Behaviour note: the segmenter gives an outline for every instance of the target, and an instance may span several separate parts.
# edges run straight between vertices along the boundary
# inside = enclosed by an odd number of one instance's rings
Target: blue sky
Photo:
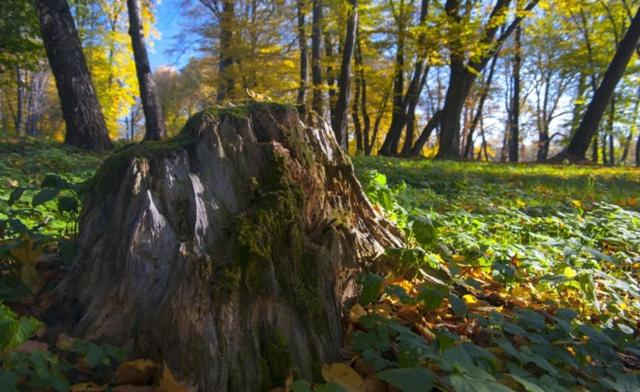
[[[167,51],[176,47],[176,40],[173,38],[181,31],[184,21],[181,13],[180,0],[159,0],[156,9],[156,22],[155,26],[156,30],[160,32],[161,38],[154,40],[153,48],[150,48],[149,55],[151,65],[153,70],[160,66],[169,65],[180,68],[186,64],[190,56],[193,52],[189,51],[184,55],[178,57],[168,54]]]

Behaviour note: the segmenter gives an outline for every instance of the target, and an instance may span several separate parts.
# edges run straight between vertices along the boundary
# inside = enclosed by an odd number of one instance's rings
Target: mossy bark
[[[330,130],[322,121],[304,125],[293,107],[257,103],[234,111],[203,112],[191,119],[177,138],[167,142],[148,142],[116,152],[99,171],[81,217],[77,257],[69,278],[63,284],[64,292],[83,306],[84,312],[75,332],[89,338],[100,338],[127,347],[135,354],[165,361],[177,375],[198,390],[217,391],[229,390],[254,391],[282,385],[289,373],[311,379],[320,364],[339,360],[342,343],[341,320],[347,302],[357,294],[356,275],[388,246],[401,245],[400,233],[372,209],[355,177],[349,159],[343,155]]]

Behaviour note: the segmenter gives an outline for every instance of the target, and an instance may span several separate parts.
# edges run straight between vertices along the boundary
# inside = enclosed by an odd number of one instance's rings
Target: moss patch
[[[277,330],[272,330],[265,338],[262,354],[261,368],[263,376],[261,390],[268,391],[275,387],[284,385],[289,374],[292,369],[292,360],[290,352],[288,348],[286,340],[281,332]]]

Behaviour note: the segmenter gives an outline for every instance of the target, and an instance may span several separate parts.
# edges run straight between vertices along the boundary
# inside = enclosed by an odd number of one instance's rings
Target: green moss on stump
[[[293,364],[291,355],[284,335],[279,330],[272,330],[265,338],[261,363],[261,369],[263,377],[261,389],[269,392],[272,388],[284,385],[288,376],[293,369]]]

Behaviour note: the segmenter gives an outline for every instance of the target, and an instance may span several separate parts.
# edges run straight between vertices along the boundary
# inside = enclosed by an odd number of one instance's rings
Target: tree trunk
[[[300,85],[298,89],[297,103],[299,107],[304,108],[306,105],[306,96],[308,80],[308,50],[306,30],[306,24],[305,20],[306,16],[306,0],[297,0],[297,10],[298,32],[298,39],[300,54]]]
[[[640,134],[639,134],[636,141],[635,152],[635,165],[636,167],[640,167]]]
[[[613,132],[614,132],[615,107],[615,95],[611,100],[607,126],[608,141],[609,153],[609,157],[608,161],[610,166],[614,166],[615,164],[614,138]]]
[[[312,82],[313,86],[312,109],[314,111],[322,118],[324,114],[322,79],[321,52],[322,28],[323,17],[322,12],[322,0],[313,0],[312,19],[312,35],[311,39],[312,43],[311,54]]]
[[[201,391],[259,391],[283,385],[290,372],[311,380],[321,364],[340,360],[343,341],[341,317],[357,294],[356,276],[387,247],[403,245],[399,231],[376,213],[364,195],[348,159],[323,121],[314,120],[304,125],[293,107],[270,104],[256,104],[244,107],[201,113],[190,119],[178,137],[157,145],[142,144],[123,148],[109,157],[97,174],[81,215],[77,254],[72,271],[59,290],[77,300],[83,311],[75,332],[87,338],[100,339],[128,348],[134,355],[164,361],[179,378]]]
[[[359,108],[362,113],[362,123],[362,150],[365,155],[370,155],[372,142],[370,142],[371,122],[368,112],[367,89],[367,85],[363,65],[362,49],[360,39],[360,34],[357,30],[356,39],[355,64],[357,78],[358,78],[360,88],[359,97]],[[354,112],[357,112],[358,108],[354,108]]]
[[[458,32],[454,32],[449,43],[450,59],[450,80],[444,104],[441,110],[437,111],[441,116],[440,122],[433,127],[424,127],[430,132],[440,124],[439,149],[436,158],[443,159],[456,159],[460,157],[460,121],[465,101],[478,74],[482,72],[490,60],[500,48],[503,43],[519,25],[525,14],[518,15],[506,28],[504,28],[496,39],[495,35],[500,27],[498,19],[503,17],[509,6],[511,0],[497,0],[482,32],[481,42],[487,44],[489,48],[484,55],[477,59],[466,62],[462,42]],[[459,13],[461,8],[459,0],[447,0],[445,4],[445,11],[448,17],[457,23],[462,23],[462,18]],[[428,138],[421,135],[417,140],[411,151],[411,155],[419,154]],[[523,10],[530,11],[537,5],[539,0],[531,0]]]
[[[334,45],[330,30],[326,29],[323,33],[325,54],[325,60],[327,64],[326,69],[326,85],[328,92],[328,107],[330,123],[333,124],[335,120],[336,90],[335,82],[336,82],[333,65],[334,61]]]
[[[234,34],[233,35],[235,13],[233,0],[222,0],[222,9],[219,22],[220,27],[219,48],[218,73],[218,90],[216,99],[219,103],[234,97],[235,83],[235,77],[233,69],[234,58],[232,54]]]
[[[16,86],[16,113],[14,125],[16,135],[21,135],[21,132],[23,120],[23,100],[24,82],[20,68],[17,66],[15,66]]]
[[[557,160],[562,160],[567,159],[571,161],[581,161],[585,159],[586,152],[593,137],[596,132],[608,105],[614,93],[617,84],[624,74],[626,67],[634,52],[640,38],[640,9],[638,9],[624,37],[620,43],[599,87],[596,91],[583,117],[579,127],[574,134],[567,148],[552,159]]]
[[[597,165],[599,160],[598,157],[598,143],[599,137],[598,139],[598,134],[596,133],[593,138],[592,143],[591,141],[592,151],[592,157],[591,161],[592,163]]]
[[[82,148],[98,150],[110,149],[112,145],[109,139],[105,123],[86,63],[82,48],[68,4],[66,0],[36,0],[36,9],[38,14],[43,41],[51,69],[54,75],[63,115],[67,129],[65,137],[65,143]]]
[[[347,131],[348,119],[348,112],[351,84],[351,67],[355,45],[356,29],[358,21],[358,4],[357,0],[350,0],[350,6],[346,29],[346,34],[343,46],[341,67],[338,82],[338,96],[335,107],[335,114],[332,119],[333,121],[332,126],[339,144],[346,153],[348,150],[348,135]]]
[[[511,112],[509,146],[509,162],[518,162],[519,158],[519,146],[520,130],[519,126],[520,120],[520,90],[521,78],[520,72],[522,60],[521,47],[521,41],[522,29],[519,25],[515,33],[515,50],[513,66],[513,92],[511,108]]]
[[[498,53],[496,53],[491,62],[486,81],[481,91],[481,96],[480,96],[477,109],[472,121],[465,146],[465,150],[463,154],[463,158],[473,158],[473,154],[474,152],[472,148],[474,134],[477,127],[482,118],[485,103],[490,91],[495,71],[495,69],[498,57]]]
[[[353,99],[351,112],[354,129],[355,147],[356,156],[360,154],[364,151],[363,145],[362,126],[359,113],[360,109],[361,91],[361,80],[356,71],[354,83],[354,95]]]
[[[159,100],[156,91],[155,81],[152,73],[144,38],[141,12],[139,0],[127,0],[127,4],[129,17],[129,33],[131,37],[141,100],[145,117],[145,140],[159,140],[165,136],[166,130]]]
[[[442,111],[441,125],[439,141],[439,149],[436,157],[439,159],[457,159],[460,155],[459,149],[460,127],[460,121],[465,101],[474,82],[475,76],[465,69],[463,64],[453,64],[450,68],[451,73],[450,80]]]
[[[405,119],[404,104],[404,34],[399,31],[394,69],[393,99],[392,102],[392,114],[391,123],[383,144],[378,153],[384,156],[393,156],[397,154],[397,148],[401,135]]]

